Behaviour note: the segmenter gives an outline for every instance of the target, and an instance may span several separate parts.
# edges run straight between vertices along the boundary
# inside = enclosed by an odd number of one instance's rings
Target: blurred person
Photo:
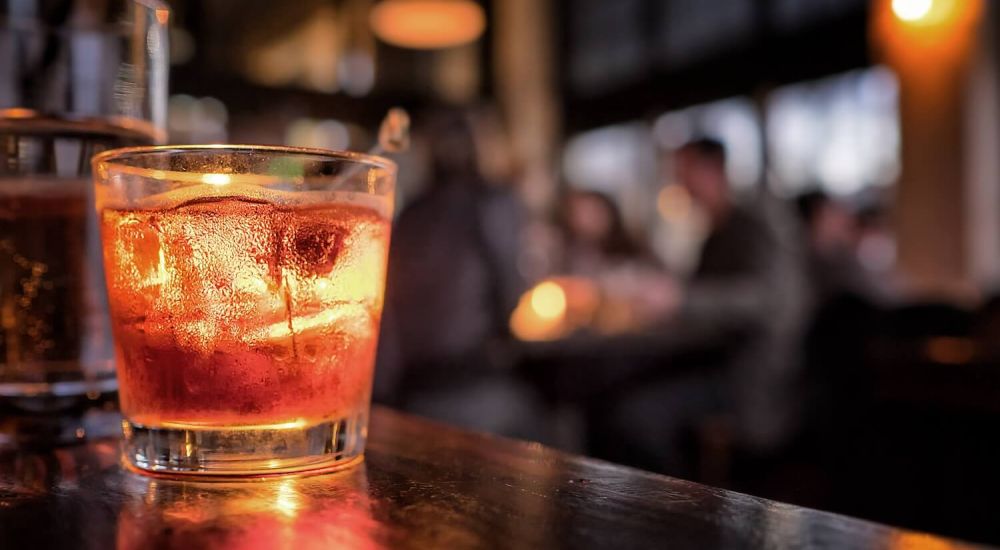
[[[858,220],[846,205],[820,190],[805,192],[796,199],[796,207],[805,232],[808,277],[813,290],[815,307],[821,307],[833,300],[848,295],[874,300],[880,292],[875,282],[859,261],[856,248],[861,236]]]
[[[900,298],[901,291],[899,277],[896,271],[896,243],[887,209],[882,198],[869,198],[856,214],[858,231],[855,246],[855,253],[858,263],[876,286],[879,297],[892,301]]]
[[[526,285],[517,269],[522,215],[520,205],[505,182],[489,180],[482,174],[475,136],[467,112],[452,109],[435,111],[425,119],[424,129],[431,165],[429,180],[422,194],[404,208],[394,226],[389,262],[385,310],[375,388],[375,400],[392,403],[412,412],[473,429],[526,438],[538,438],[533,427],[539,424],[532,412],[533,395],[511,372],[505,344],[508,338],[507,321]]]
[[[605,194],[594,191],[571,190],[566,194],[562,214],[566,235],[564,267],[567,272],[585,276],[597,276],[602,272],[619,264],[638,261],[645,263],[655,262],[631,237],[626,230],[622,216],[617,206],[611,198]]]
[[[608,301],[625,305],[629,316],[626,325],[635,328],[662,315],[671,308],[675,292],[675,284],[658,259],[645,247],[629,235],[620,210],[611,197],[596,191],[571,190],[564,197],[561,215],[564,232],[564,251],[561,272],[568,275],[583,277],[595,282]]]
[[[725,174],[726,151],[720,142],[703,138],[683,145],[675,154],[676,177],[709,220],[710,232],[700,251],[698,264],[688,283],[684,285],[669,323],[663,326],[661,338],[670,340],[674,358],[682,358],[684,349],[702,347],[719,353],[719,364],[663,365],[618,393],[611,405],[600,412],[601,451],[607,458],[675,475],[694,475],[684,441],[710,419],[726,418],[739,448],[757,456],[777,451],[794,433],[798,405],[796,386],[798,355],[806,302],[801,255],[794,236],[784,234],[782,220],[767,219],[764,213],[736,202]]]
[[[838,456],[841,450],[837,448],[843,440],[842,427],[857,419],[861,390],[865,385],[862,367],[866,359],[866,351],[885,293],[878,283],[876,272],[865,269],[859,260],[858,245],[862,234],[859,219],[846,204],[819,190],[804,192],[795,201],[804,235],[808,280],[811,299],[807,330],[803,342],[803,390],[807,396],[803,412],[802,440],[815,449],[824,457]]]

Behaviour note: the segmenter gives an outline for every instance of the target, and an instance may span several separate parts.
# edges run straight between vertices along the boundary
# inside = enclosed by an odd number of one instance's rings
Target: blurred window
[[[808,188],[818,187],[834,194],[844,195],[855,193],[869,187],[890,185],[899,173],[899,142],[898,85],[894,75],[888,68],[876,67],[853,71],[815,81],[790,85],[774,90],[768,98],[768,150],[775,190],[782,194],[794,194]]]
[[[649,125],[643,122],[635,121],[595,129],[578,134],[569,139],[563,152],[563,172],[568,183],[573,188],[599,191],[613,197],[621,209],[626,225],[633,230],[640,230],[645,227],[649,216],[655,213],[655,204],[651,204],[650,197],[655,195],[658,185],[656,152]]]
[[[632,122],[603,127],[578,134],[567,142],[564,155],[564,173],[569,183],[578,188],[613,193],[642,179],[644,175],[642,167],[648,159],[649,139],[649,130],[646,124],[638,122]]]

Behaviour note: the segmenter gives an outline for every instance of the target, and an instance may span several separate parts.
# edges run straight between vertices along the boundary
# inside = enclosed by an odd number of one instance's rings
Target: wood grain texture
[[[120,468],[117,440],[102,440],[42,453],[0,452],[0,547],[7,549],[88,548],[207,548],[290,548],[884,548],[946,549],[972,547],[937,537],[779,503],[561,453],[539,445],[465,432],[376,407],[373,411],[368,452],[362,465],[339,473],[308,477],[220,483],[152,479]]]

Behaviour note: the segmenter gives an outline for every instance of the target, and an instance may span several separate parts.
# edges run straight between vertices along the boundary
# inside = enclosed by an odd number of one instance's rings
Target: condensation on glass
[[[378,157],[318,150],[257,146],[170,146],[113,150],[94,158],[96,198],[101,225],[124,430],[124,455],[131,465],[146,471],[211,475],[265,474],[341,466],[359,458],[363,450],[382,305],[396,165]]]

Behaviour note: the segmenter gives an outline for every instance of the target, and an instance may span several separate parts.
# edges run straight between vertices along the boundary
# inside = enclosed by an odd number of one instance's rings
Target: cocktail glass
[[[330,151],[258,146],[129,147],[101,153],[93,161],[122,409],[125,459],[134,467],[145,471],[217,475],[253,475],[337,467],[359,458],[363,450],[383,294],[396,165],[380,157]]]

